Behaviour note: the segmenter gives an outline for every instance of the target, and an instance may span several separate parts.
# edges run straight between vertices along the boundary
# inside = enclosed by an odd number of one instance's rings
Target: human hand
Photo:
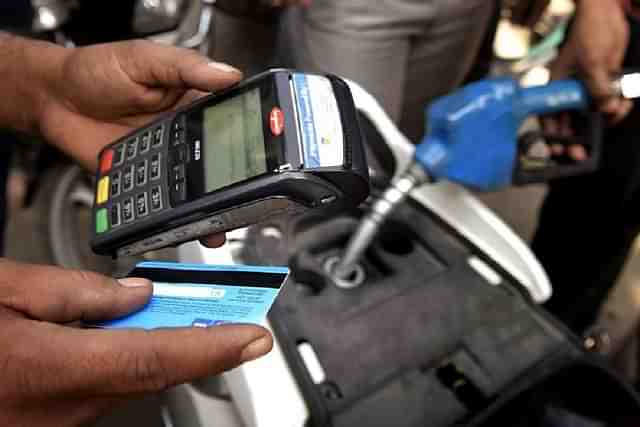
[[[189,50],[166,46],[146,41],[132,41],[72,49],[57,49],[62,56],[53,74],[49,77],[44,91],[39,119],[40,130],[43,136],[66,151],[91,170],[95,170],[98,152],[106,145],[154,119],[157,115],[191,101],[206,92],[213,92],[227,87],[239,81],[242,76],[241,72],[225,64],[211,63],[207,58]]]
[[[558,58],[551,66],[551,75],[553,79],[566,78],[577,71],[588,87],[600,110],[608,116],[611,124],[615,124],[626,118],[633,106],[632,102],[619,97],[615,92],[611,84],[612,77],[621,70],[629,38],[629,29],[624,10],[618,1],[580,0],[577,5],[577,14],[569,37]],[[563,113],[544,118],[543,125],[545,133],[553,137],[570,138],[575,134],[570,114]],[[588,160],[588,154],[582,145],[570,145],[566,147],[557,144],[551,146],[551,151],[554,156],[568,155],[577,162]]]
[[[72,49],[59,49],[63,56],[57,69],[59,73],[48,79],[39,120],[40,132],[47,139],[74,157],[91,170],[95,170],[98,153],[106,145],[154,119],[159,114],[191,101],[207,92],[213,92],[234,84],[242,78],[241,72],[224,64],[212,63],[206,58],[190,50],[169,47],[145,41],[135,41]],[[217,247],[225,243],[224,234],[201,240],[206,246]]]
[[[74,427],[83,425],[129,399],[204,377],[218,374],[270,352],[272,341],[270,333],[257,326],[239,325],[147,331],[139,330],[89,330],[68,326],[69,322],[106,320],[123,316],[143,306],[150,298],[152,287],[148,281],[140,279],[124,279],[119,281],[91,273],[15,263],[7,260],[0,260],[0,403],[0,425],[16,427]]]
[[[558,58],[551,66],[552,78],[556,79],[566,77],[575,72],[580,73],[601,111],[609,115],[612,122],[616,123],[623,119],[630,111],[632,107],[631,101],[620,98],[615,92],[611,84],[611,79],[621,70],[629,39],[629,28],[623,7],[618,0],[578,0],[577,5],[577,11],[574,24],[568,38],[567,42],[562,49]]]

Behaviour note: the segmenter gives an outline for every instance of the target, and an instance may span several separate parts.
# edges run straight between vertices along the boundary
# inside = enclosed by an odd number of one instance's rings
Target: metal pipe
[[[373,205],[361,222],[358,228],[351,238],[339,264],[335,265],[331,273],[334,278],[342,280],[351,276],[357,267],[359,261],[377,235],[378,231],[397,206],[403,202],[413,189],[429,181],[429,178],[422,167],[414,163],[408,170],[393,181],[391,185]]]

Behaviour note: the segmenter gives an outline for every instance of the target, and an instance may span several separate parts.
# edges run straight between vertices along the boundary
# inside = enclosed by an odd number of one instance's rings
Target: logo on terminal
[[[284,114],[280,108],[274,107],[271,112],[269,116],[269,120],[270,126],[271,131],[274,136],[279,136],[283,133],[284,129]]]

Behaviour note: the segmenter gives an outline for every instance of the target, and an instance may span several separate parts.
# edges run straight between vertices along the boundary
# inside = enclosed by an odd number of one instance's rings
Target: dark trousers
[[[539,228],[533,242],[533,249],[547,271],[554,287],[554,295],[546,307],[577,332],[582,332],[593,322],[601,305],[620,274],[633,243],[640,231],[640,110],[638,102],[632,113],[623,123],[606,131],[605,144],[601,168],[598,172],[587,176],[576,177],[553,183],[540,214]],[[625,61],[625,67],[640,67],[640,23],[632,22],[631,42]]]

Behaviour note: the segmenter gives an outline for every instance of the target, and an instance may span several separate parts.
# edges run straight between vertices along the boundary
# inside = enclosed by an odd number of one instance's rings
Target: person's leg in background
[[[490,29],[492,19],[495,15],[496,1],[455,1],[439,0],[437,13],[433,20],[423,33],[411,39],[411,53],[407,69],[407,77],[404,90],[405,98],[400,123],[400,127],[409,138],[416,143],[420,142],[425,133],[425,108],[432,100],[447,94],[465,82],[476,61],[486,35]]]
[[[554,295],[546,307],[577,332],[582,332],[592,324],[601,305],[623,269],[630,250],[640,230],[640,145],[636,139],[640,130],[640,109],[637,105],[623,123],[606,131],[604,152],[600,171],[588,176],[571,178],[552,184],[540,214],[539,227],[533,241],[533,248],[549,275],[554,287]],[[625,67],[640,66],[640,23],[633,21],[631,41],[625,61]]]
[[[385,2],[373,2],[366,0],[315,0],[309,9],[296,8],[289,11],[284,21],[282,43],[278,53],[287,57],[296,68],[334,73],[358,82],[378,99],[393,119],[401,123],[402,130],[415,142],[419,142],[424,133],[424,109],[431,100],[452,90],[463,81],[471,66],[488,26],[494,3],[483,0],[434,0],[419,2],[408,0],[397,0]]]
[[[244,72],[246,77],[259,73],[274,65],[275,49],[278,25],[278,15],[274,12],[274,16],[267,17],[233,16],[216,8],[214,22],[214,27],[209,55],[214,60],[228,63]]]

